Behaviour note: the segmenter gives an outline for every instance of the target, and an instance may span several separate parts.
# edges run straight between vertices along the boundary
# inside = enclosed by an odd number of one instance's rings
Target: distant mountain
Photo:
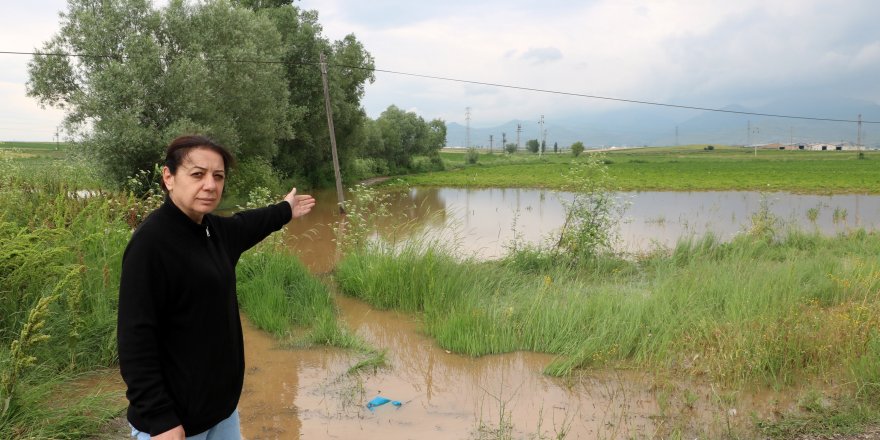
[[[751,107],[732,105],[722,108],[727,112],[711,112],[647,106],[598,114],[573,114],[562,118],[548,119],[546,125],[548,149],[556,142],[565,147],[578,140],[591,147],[622,145],[728,144],[737,145],[772,143],[856,142],[858,137],[857,124],[853,122],[839,122],[742,114],[742,112],[767,115],[800,116],[821,119],[856,120],[861,113],[863,121],[880,122],[880,105],[870,101],[846,98],[801,96],[772,101],[766,105]],[[470,127],[470,142],[472,146],[489,148],[489,135],[493,136],[494,148],[500,148],[502,133],[506,133],[507,143],[516,143],[517,124],[522,124],[521,143],[523,147],[528,139],[539,139],[537,121],[514,120],[494,127]],[[466,127],[460,124],[447,122],[447,146],[464,146],[466,142]],[[862,124],[862,143],[867,146],[880,148],[880,124]]]

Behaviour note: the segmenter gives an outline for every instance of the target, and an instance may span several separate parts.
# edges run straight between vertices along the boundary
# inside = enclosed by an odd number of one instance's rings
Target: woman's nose
[[[212,191],[216,189],[217,185],[213,178],[214,177],[209,176],[203,185],[204,190]]]

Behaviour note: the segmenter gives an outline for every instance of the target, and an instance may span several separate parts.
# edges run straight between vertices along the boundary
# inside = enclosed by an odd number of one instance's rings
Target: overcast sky
[[[492,1],[304,0],[296,3],[306,9],[318,9],[326,37],[335,40],[353,32],[374,57],[377,69],[600,96],[716,108],[732,104],[757,105],[789,96],[822,94],[880,101],[880,29],[875,22],[880,15],[880,3],[875,0],[699,0]],[[513,119],[536,120],[542,113],[549,119],[569,114],[598,112],[625,106],[613,102],[435,80],[377,72],[375,83],[367,87],[364,105],[369,116],[376,117],[391,103],[427,118],[464,123],[465,107],[471,107],[471,126],[493,126]],[[62,114],[56,110],[42,110],[24,94],[28,56],[0,55],[0,140],[51,140]],[[10,3],[0,17],[0,51],[31,51],[57,31],[59,11],[65,7],[65,0],[33,0]]]

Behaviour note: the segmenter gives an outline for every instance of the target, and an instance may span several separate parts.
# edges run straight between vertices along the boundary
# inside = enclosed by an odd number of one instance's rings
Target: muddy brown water
[[[545,354],[521,352],[472,358],[447,352],[419,332],[419,324],[413,317],[391,311],[378,311],[357,300],[338,295],[337,303],[346,324],[376,348],[386,350],[388,367],[350,375],[347,370],[360,359],[359,355],[336,349],[291,350],[279,348],[275,339],[245,323],[245,337],[248,368],[240,407],[243,434],[248,440],[301,438],[340,439],[371,438],[396,439],[562,438],[574,439],[660,438],[676,430],[713,436],[722,434],[729,427],[741,428],[750,422],[750,413],[767,415],[791,409],[791,399],[763,390],[728,395],[705,383],[658,377],[646,372],[603,370],[565,378],[551,378],[541,373],[553,357]],[[367,403],[377,395],[402,402],[398,408],[389,403],[369,410]]]
[[[702,192],[632,192],[615,194],[615,199],[624,209],[615,226],[616,248],[622,252],[639,253],[656,248],[674,246],[679,238],[699,237],[710,232],[726,241],[750,227],[752,216],[766,203],[768,211],[780,221],[778,227],[794,227],[831,235],[856,228],[880,229],[880,196],[855,194],[821,195],[727,191]],[[389,192],[389,210],[394,214],[380,222],[379,235],[387,241],[439,238],[443,243],[454,245],[463,255],[481,258],[498,258],[507,251],[514,239],[537,244],[561,227],[565,218],[564,202],[572,199],[574,194],[540,189],[515,189],[413,188]],[[329,271],[337,257],[332,226],[339,221],[335,191],[320,191],[315,194],[318,204],[310,215],[295,221],[287,236],[289,244],[316,273]]]
[[[420,332],[418,318],[397,312],[376,310],[355,299],[336,294],[340,316],[350,328],[379,350],[386,350],[387,367],[349,375],[348,369],[363,358],[356,353],[332,348],[290,349],[279,347],[277,341],[244,321],[247,369],[240,409],[243,435],[249,440],[302,438],[331,439],[370,438],[397,439],[564,438],[574,439],[657,438],[678,431],[715,438],[730,429],[750,425],[752,415],[770,416],[793,409],[795,397],[766,390],[741,391],[734,394],[695,378],[664,378],[649,372],[609,370],[585,372],[570,378],[552,378],[541,373],[553,356],[521,352],[472,358],[444,351]],[[396,215],[381,225],[379,235],[388,240],[429,237],[454,229],[459,250],[485,259],[501,255],[515,234],[535,243],[563,222],[561,201],[570,195],[538,190],[415,189],[393,193],[391,209]],[[737,233],[760,204],[761,195],[754,193],[637,193],[621,196],[630,200],[629,221],[621,223],[622,246],[634,250],[672,242],[679,237],[712,230],[723,237]],[[807,196],[777,197],[770,205],[778,216],[831,233],[851,226],[875,227],[863,218],[880,218],[880,198],[873,196]],[[333,237],[333,226],[339,219],[333,192],[319,192],[317,208],[307,217],[293,221],[284,239],[314,273],[327,273],[339,257]],[[389,404],[370,409],[365,404],[378,395],[402,402],[399,407]],[[815,218],[808,221],[808,209],[815,209]]]

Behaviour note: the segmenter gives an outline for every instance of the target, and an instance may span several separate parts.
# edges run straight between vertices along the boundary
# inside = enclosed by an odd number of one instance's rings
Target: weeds
[[[334,232],[336,236],[337,245],[344,251],[360,250],[367,246],[369,238],[375,233],[376,226],[381,219],[390,215],[389,208],[388,195],[380,192],[373,188],[363,185],[358,185],[349,189],[349,200],[346,206],[346,213],[342,221],[335,227]]]
[[[3,370],[0,379],[0,399],[2,399],[2,408],[0,408],[0,417],[5,416],[9,408],[20,377],[26,369],[34,366],[38,359],[32,354],[37,345],[51,338],[44,331],[49,305],[59,297],[56,295],[41,297],[37,303],[30,311],[27,319],[19,333],[19,337],[10,343],[10,353],[8,363]]]
[[[622,213],[625,208],[617,203],[610,193],[610,181],[603,157],[599,155],[590,155],[587,161],[574,162],[565,179],[569,190],[574,191],[574,198],[570,201],[562,201],[566,213],[564,222],[555,245],[556,255],[563,255],[574,265],[594,259],[600,254],[609,252],[615,243],[617,229],[613,227],[622,217]]]

